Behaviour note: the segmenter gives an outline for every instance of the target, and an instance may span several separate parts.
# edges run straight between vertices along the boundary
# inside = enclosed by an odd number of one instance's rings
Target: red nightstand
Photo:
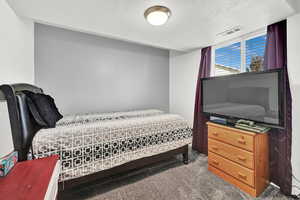
[[[12,169],[6,177],[0,178],[0,199],[13,200],[48,200],[52,200],[56,199],[57,194],[59,173],[60,169],[59,158],[58,156],[52,156],[50,157],[27,161],[17,163],[15,167]]]

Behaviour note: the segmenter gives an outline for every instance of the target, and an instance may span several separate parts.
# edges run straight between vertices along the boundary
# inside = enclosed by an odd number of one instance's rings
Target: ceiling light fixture
[[[169,8],[162,6],[157,5],[152,7],[151,7],[146,10],[144,14],[145,19],[152,25],[157,26],[159,26],[165,24],[168,20],[171,15],[171,12]]]

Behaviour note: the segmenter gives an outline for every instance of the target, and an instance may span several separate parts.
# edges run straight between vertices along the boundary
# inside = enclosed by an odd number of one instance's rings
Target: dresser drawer
[[[254,171],[241,166],[233,162],[215,154],[209,151],[208,160],[209,165],[210,165],[221,170],[227,174],[231,175],[232,176],[242,182],[254,187]]]
[[[208,126],[208,137],[214,139],[233,145],[237,147],[239,147],[249,151],[254,151],[254,136],[242,133],[229,130],[222,128],[212,126]]]
[[[233,146],[231,145],[226,144],[213,139],[208,139],[208,150],[231,160],[244,166],[251,169],[254,169],[254,158],[253,153],[249,152]]]

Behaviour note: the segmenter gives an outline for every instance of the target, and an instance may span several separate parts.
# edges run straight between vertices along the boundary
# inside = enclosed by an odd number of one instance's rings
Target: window
[[[266,41],[266,35],[262,35],[251,39],[246,40],[246,71],[259,71],[263,70],[263,64],[264,56]]]
[[[215,50],[215,75],[225,75],[229,74],[240,73],[241,71],[241,42],[239,42],[223,47],[219,48]]]
[[[266,36],[265,32],[260,32],[260,34],[256,34],[251,36],[245,36],[233,42],[220,46],[215,46],[213,49],[212,64],[213,62],[212,76],[217,76],[233,74],[238,73],[255,71],[259,71],[263,70],[263,63],[265,48],[266,40]]]

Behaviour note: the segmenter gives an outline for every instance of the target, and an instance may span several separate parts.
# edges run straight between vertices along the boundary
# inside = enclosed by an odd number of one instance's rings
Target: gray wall
[[[93,112],[120,111],[133,109],[156,108],[162,109],[168,112],[169,106],[169,51],[135,44],[62,29],[39,24],[35,24],[35,84],[43,88],[45,92],[51,94],[55,98],[57,105],[63,114],[67,114],[87,112]]]

